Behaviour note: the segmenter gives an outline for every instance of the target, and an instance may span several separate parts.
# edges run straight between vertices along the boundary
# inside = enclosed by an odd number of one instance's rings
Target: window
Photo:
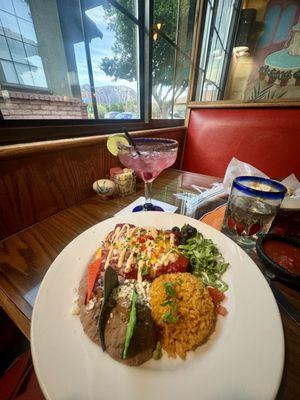
[[[153,18],[153,36],[152,59],[152,112],[153,118],[184,118],[187,98],[188,81],[191,62],[191,54],[195,13],[196,1],[164,0],[156,0],[154,3]]]
[[[197,90],[196,99],[203,101],[214,101],[223,98],[226,81],[226,73],[229,65],[232,52],[233,42],[235,35],[235,30],[240,8],[240,1],[236,0],[208,0],[206,8],[202,45],[202,50],[200,58]]]
[[[139,52],[139,41],[138,20],[135,16],[137,12],[137,5],[134,0],[120,2],[118,7],[113,6],[109,1],[93,2],[99,4],[94,7],[83,10],[83,17],[85,40],[76,44],[76,63],[84,65],[79,75],[81,92],[84,91],[84,100],[87,105],[88,112],[93,111],[89,117],[100,119],[140,119],[139,66],[138,62]]]
[[[4,119],[60,119],[65,121],[77,119],[118,123],[122,120],[139,123],[148,123],[155,119],[183,119],[185,115],[195,15],[196,0],[159,0],[155,1],[121,0],[47,0],[47,2],[27,0],[0,0],[0,85],[0,107]]]
[[[30,9],[28,2],[24,0],[0,0],[0,79],[1,85],[7,85],[21,88],[32,87],[38,89],[43,89],[47,88],[47,84],[42,61],[38,52],[38,44],[34,26],[32,20]]]

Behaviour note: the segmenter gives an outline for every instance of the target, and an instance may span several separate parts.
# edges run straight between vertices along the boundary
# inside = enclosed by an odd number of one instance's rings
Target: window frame
[[[173,127],[184,126],[184,119],[155,119],[148,122],[128,120],[120,120],[116,125],[115,120],[104,120],[106,123],[93,123],[93,121],[87,120],[23,120],[15,121],[11,120],[1,120],[0,123],[4,126],[0,128],[0,145],[6,145],[39,141],[49,141],[61,139],[73,138],[111,134],[121,132],[124,126],[130,131],[154,129]],[[7,124],[7,122],[20,122],[19,127],[14,124]]]
[[[137,26],[139,34],[139,88],[140,118],[128,120],[124,119],[116,121],[115,119],[75,119],[69,120],[59,119],[39,119],[35,120],[25,119],[12,120],[8,119],[4,119],[0,108],[0,145],[23,143],[38,141],[42,141],[98,135],[120,132],[124,126],[130,131],[182,126],[184,125],[184,119],[152,119],[152,60],[152,28],[154,0],[138,1],[138,18],[134,17],[138,22]],[[27,91],[29,89],[22,87],[3,85],[3,89],[14,89],[20,91]],[[33,86],[30,91],[36,93],[50,93],[46,90],[36,89]],[[107,0],[114,6],[120,7],[128,13],[116,0]]]
[[[224,93],[231,60],[230,60],[237,32],[241,9],[242,4],[242,0],[235,0],[231,17],[231,23],[229,27],[227,37],[232,39],[227,41],[225,48],[219,32],[221,17],[222,19],[223,9],[222,11],[218,28],[216,26],[216,19],[218,11],[219,1],[215,0],[211,4],[211,0],[208,0],[205,4],[201,20],[201,25],[202,29],[201,34],[201,40],[198,45],[203,49],[202,46],[205,35],[207,35],[207,45],[204,49],[204,53],[200,50],[199,53],[197,63],[198,68],[196,74],[196,86],[194,90],[193,100],[198,99],[195,101],[204,102],[207,100],[203,100],[204,87],[206,81],[213,85],[217,91],[217,98],[213,101],[222,100]],[[211,51],[213,36],[216,35],[216,40],[219,40],[222,48],[224,57],[219,81],[219,85],[214,81],[207,78],[207,74]],[[207,10],[209,6],[211,10],[210,24],[206,33],[205,31],[205,25]],[[203,54],[205,55],[204,64],[204,68],[200,65]]]

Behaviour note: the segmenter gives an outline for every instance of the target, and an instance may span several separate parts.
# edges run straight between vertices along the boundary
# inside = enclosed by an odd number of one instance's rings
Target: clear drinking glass
[[[222,230],[226,235],[230,237],[239,244],[251,247],[255,245],[258,235],[267,233],[285,195],[287,190],[285,186],[278,182],[273,180],[259,177],[243,176],[234,179],[223,222]]]
[[[135,207],[133,211],[163,211],[163,208],[153,205],[151,201],[151,191],[152,183],[157,176],[165,169],[171,166],[176,161],[178,149],[178,141],[171,139],[149,138],[138,138],[134,140],[134,146],[120,144],[118,147],[119,151],[118,155],[119,159],[123,165],[134,170],[138,176],[145,182],[145,204]]]

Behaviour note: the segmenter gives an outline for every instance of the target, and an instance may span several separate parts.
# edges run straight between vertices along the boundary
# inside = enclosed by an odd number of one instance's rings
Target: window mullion
[[[212,7],[212,15],[210,23],[209,32],[208,43],[206,51],[204,67],[203,77],[201,80],[201,86],[199,89],[199,99],[202,100],[203,94],[203,90],[206,78],[206,75],[209,61],[211,48],[213,37],[213,35],[217,13],[218,5],[218,0],[217,0]],[[205,12],[203,21],[205,21],[205,18],[206,14]],[[201,60],[201,56],[200,54],[200,58]],[[210,1],[209,4],[211,5]]]
[[[230,26],[230,30],[227,37],[231,39],[227,41],[227,44],[223,64],[225,67],[222,68],[222,73],[220,79],[219,85],[221,89],[218,94],[218,100],[223,99],[229,68],[230,63],[230,59],[233,49],[236,35],[238,27],[238,23],[241,10],[241,0],[235,0],[233,7],[233,11],[231,17]]]
[[[143,35],[141,39],[144,43],[143,54],[144,56],[142,61],[144,68],[144,73],[141,79],[140,84],[140,89],[143,93],[144,103],[144,114],[142,118],[144,118],[144,122],[149,122],[152,118],[152,44],[153,46],[152,39],[153,13],[153,0],[139,0],[140,7],[143,7],[144,12],[143,29]]]
[[[92,63],[91,59],[90,44],[87,37],[86,32],[86,18],[85,9],[84,9],[82,0],[79,0],[80,5],[81,17],[82,30],[86,55],[87,66],[89,78],[91,95],[92,102],[94,114],[94,118],[97,119],[99,118],[98,114],[97,101],[96,97],[94,80]]]

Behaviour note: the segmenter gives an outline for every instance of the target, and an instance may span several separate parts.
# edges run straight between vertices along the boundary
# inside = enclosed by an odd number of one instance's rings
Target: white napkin
[[[261,177],[270,178],[261,171],[251,165],[241,161],[233,157],[228,166],[224,178],[223,182],[224,190],[228,193],[230,192],[233,180],[237,177],[245,175],[252,176],[257,176]],[[300,183],[293,173],[280,182],[287,187],[288,191],[288,195],[292,197],[300,197]]]
[[[257,176],[261,177],[270,178],[261,171],[251,165],[241,161],[233,157],[228,166],[224,177],[223,184],[224,190],[226,193],[230,193],[231,188],[233,180],[237,177],[245,175],[252,176]],[[281,205],[282,208],[300,208],[300,183],[295,174],[291,174],[280,182],[288,188],[288,195],[284,199]]]
[[[117,216],[124,215],[132,212],[133,208],[137,206],[145,203],[145,197],[141,196],[143,197],[140,197],[117,213],[114,215]],[[152,204],[159,206],[166,212],[170,212],[173,213],[179,208],[168,203],[163,202],[155,199],[152,199]]]
[[[281,181],[281,183],[285,185],[287,187],[288,191],[288,195],[293,198],[300,198],[300,183],[295,174],[292,174],[288,176],[288,177]]]
[[[241,161],[233,157],[227,167],[225,175],[223,180],[223,184],[225,192],[230,193],[231,188],[233,180],[237,177],[246,175],[247,176],[257,176],[267,178],[269,177],[261,171],[251,165]]]

